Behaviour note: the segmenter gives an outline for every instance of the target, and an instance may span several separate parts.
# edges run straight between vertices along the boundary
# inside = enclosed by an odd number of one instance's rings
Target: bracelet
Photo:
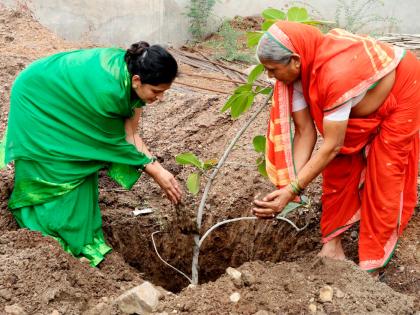
[[[295,180],[290,182],[290,186],[293,193],[297,195],[301,195],[302,194],[304,189],[299,185],[298,179]]]

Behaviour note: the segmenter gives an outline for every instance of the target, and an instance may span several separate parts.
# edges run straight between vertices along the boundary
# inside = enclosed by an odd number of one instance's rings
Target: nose
[[[270,78],[270,79],[274,77],[274,75],[272,71],[268,70],[267,73],[268,78]]]
[[[159,93],[156,97],[157,100],[159,101],[163,101],[164,99],[164,93],[162,92],[163,93]]]

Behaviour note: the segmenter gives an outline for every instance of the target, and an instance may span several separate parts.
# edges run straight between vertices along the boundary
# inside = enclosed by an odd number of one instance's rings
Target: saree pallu
[[[124,60],[125,50],[113,48],[104,48],[65,52],[41,59],[33,63],[20,73],[13,85],[11,93],[11,103],[5,143],[0,144],[0,157],[4,156],[4,165],[15,160],[15,181],[14,188],[9,200],[9,207],[20,225],[53,237],[70,253],[76,256],[85,256],[91,261],[91,265],[97,265],[110,249],[105,243],[101,228],[101,217],[98,204],[98,193],[97,172],[103,168],[109,168],[109,175],[125,188],[129,189],[141,175],[136,169],[151,162],[150,158],[140,152],[131,144],[127,142],[124,125],[126,119],[131,117],[135,108],[144,105],[139,99],[131,99],[131,79]]]
[[[321,227],[323,242],[327,242],[352,226],[352,224],[360,220],[359,247],[359,264],[362,269],[370,271],[385,266],[392,256],[397,244],[398,238],[406,227],[417,203],[417,181],[419,154],[420,100],[420,63],[409,51],[396,69],[396,77],[394,85],[388,97],[376,112],[365,118],[349,118],[348,126],[343,151],[326,168],[323,173],[323,186]]]

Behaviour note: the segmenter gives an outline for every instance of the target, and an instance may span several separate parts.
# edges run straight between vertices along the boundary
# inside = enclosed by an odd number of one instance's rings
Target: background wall
[[[65,38],[75,40],[86,39],[100,44],[126,46],[141,39],[156,43],[169,43],[177,46],[182,44],[189,39],[188,28],[188,20],[185,14],[189,0],[0,0],[0,3],[8,7],[27,6],[41,23]],[[237,15],[245,16],[259,14],[264,8],[271,7],[282,8],[293,1],[271,0],[218,0],[210,26],[215,30],[224,18],[231,18]],[[420,12],[420,0],[397,1],[393,0],[384,0],[384,7],[379,6],[378,12],[369,12],[379,14],[383,16],[392,16],[398,20],[398,33],[420,33],[420,21],[417,17],[417,12]],[[334,20],[335,13],[338,1],[334,0],[305,1],[317,9],[325,19]]]

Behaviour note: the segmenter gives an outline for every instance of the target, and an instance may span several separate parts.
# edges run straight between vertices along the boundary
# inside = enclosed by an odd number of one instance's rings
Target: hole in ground
[[[319,228],[317,222],[311,222],[307,229],[298,233],[288,224],[284,222],[260,220],[256,221],[241,221],[227,224],[215,230],[206,239],[201,247],[199,263],[200,267],[199,274],[200,283],[216,280],[229,266],[237,267],[248,261],[258,260],[275,262],[287,260],[295,260],[319,249]],[[158,231],[160,226],[159,219],[154,217],[130,218],[123,220],[112,220],[104,215],[104,230],[108,241],[118,252],[122,254],[126,262],[141,272],[144,278],[176,294],[189,284],[188,280],[161,262],[154,251],[151,236],[154,231]],[[169,263],[189,276],[191,275],[191,266],[193,242],[193,233],[184,234],[181,225],[173,224],[160,233],[155,235],[156,245],[161,256]],[[211,226],[207,223],[203,230],[204,232]],[[305,224],[301,218],[300,226]]]

